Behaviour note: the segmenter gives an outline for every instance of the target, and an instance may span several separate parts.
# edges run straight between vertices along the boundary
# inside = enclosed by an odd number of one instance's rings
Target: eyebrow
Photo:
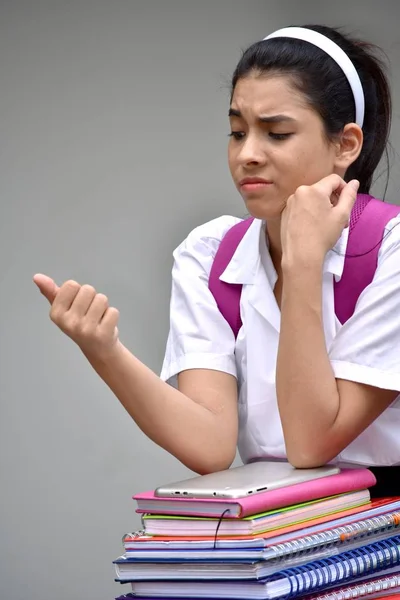
[[[296,120],[288,115],[280,114],[275,115],[267,116],[260,116],[259,121],[263,123],[270,123],[289,122],[293,122]],[[236,109],[230,108],[227,116],[232,117],[242,118],[242,115],[240,111]]]

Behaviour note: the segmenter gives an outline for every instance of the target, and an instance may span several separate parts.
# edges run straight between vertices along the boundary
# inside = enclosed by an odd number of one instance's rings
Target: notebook
[[[359,583],[351,584],[325,592],[309,596],[309,600],[348,600],[360,598],[377,599],[383,600],[390,597],[390,600],[395,600],[400,597],[400,572],[389,575],[383,576],[377,578],[369,579]]]
[[[125,554],[139,560],[194,560],[198,559],[207,560],[212,560],[216,558],[220,560],[248,558],[253,558],[257,560],[273,561],[295,555],[301,556],[317,550],[321,548],[342,547],[354,541],[369,540],[374,536],[396,531],[400,526],[400,499],[390,505],[392,510],[386,514],[364,518],[351,523],[295,538],[282,543],[263,545],[254,548],[243,546],[240,540],[229,540],[229,545],[222,546],[211,543],[208,548],[199,548],[196,542],[186,542],[186,546],[182,548],[175,548],[166,542],[158,548],[149,547],[149,543],[137,545],[131,548],[129,542],[124,541]]]
[[[136,512],[140,513],[192,515],[201,516],[219,517],[223,512],[228,511],[224,516],[228,518],[241,518],[277,508],[283,507],[348,492],[370,488],[376,484],[376,479],[372,472],[365,468],[357,469],[344,469],[338,474],[266,492],[262,492],[239,499],[218,499],[166,498],[156,497],[153,491],[136,494],[133,498],[137,504]]]
[[[400,595],[399,588],[394,588],[391,593],[389,588],[386,592],[378,592],[371,595],[358,596],[354,596],[354,598],[365,597],[369,600],[400,600]],[[155,597],[151,597],[147,596],[145,597],[134,594],[129,593],[118,597],[114,600],[154,600]],[[349,596],[342,596],[337,600],[352,600],[353,596],[347,595]],[[176,599],[171,597],[167,600],[192,600],[192,598],[182,598]],[[162,596],[157,596],[155,600],[163,600],[166,598]],[[335,600],[334,596],[329,596],[329,600]],[[213,598],[209,598],[209,600],[218,600]],[[316,598],[320,598],[317,595]]]
[[[134,554],[128,552],[114,560],[117,580],[122,581],[158,581],[211,580],[215,581],[226,580],[261,580],[276,574],[283,569],[290,569],[302,567],[311,561],[329,559],[342,553],[362,548],[367,542],[363,538],[346,541],[342,547],[334,545],[316,548],[304,553],[297,552],[271,560],[264,560],[262,552],[252,551],[243,551],[233,552],[220,550],[216,551],[203,551],[204,556],[200,553],[188,552],[183,559],[154,556],[149,559],[140,559]],[[387,532],[377,533],[368,540],[369,545],[389,538]]]
[[[166,598],[182,597],[203,598],[218,598],[226,600],[238,600],[243,598],[254,599],[276,600],[287,597],[298,598],[321,590],[325,590],[327,586],[338,586],[355,578],[365,577],[376,572],[383,572],[396,566],[400,565],[400,536],[395,536],[390,538],[333,556],[326,560],[319,560],[310,562],[300,567],[282,570],[271,577],[257,581],[243,581],[231,579],[224,581],[136,581],[131,583],[133,593],[137,595],[154,596]]]
[[[300,523],[269,532],[247,536],[241,536],[239,540],[238,536],[220,536],[219,532],[216,540],[215,535],[209,536],[150,536],[145,534],[144,530],[126,534],[123,539],[126,548],[127,544],[132,548],[137,548],[145,543],[148,548],[162,549],[166,546],[182,549],[195,542],[198,547],[209,548],[213,546],[227,548],[233,544],[242,547],[266,547],[272,544],[283,543],[304,535],[309,535],[323,531],[328,527],[338,527],[353,523],[360,518],[370,518],[392,511],[399,510],[400,498],[378,498],[365,505],[337,513],[334,517],[330,515],[312,520],[306,524]]]
[[[366,598],[369,600],[379,599],[380,600],[400,600],[400,572],[396,572],[388,575],[382,575],[378,578],[376,577],[357,583],[351,583],[345,586],[308,596],[306,600],[352,600]],[[120,596],[115,600],[144,600],[144,597],[139,596],[130,593]],[[163,600],[161,595],[157,600]],[[147,596],[145,600],[150,600]],[[185,600],[184,597],[179,600]]]
[[[175,515],[144,515],[142,519],[145,532],[151,535],[195,535],[202,536],[215,535],[217,528],[220,535],[247,535],[261,533],[274,530],[289,525],[305,522],[310,519],[332,514],[368,503],[370,496],[369,489],[340,495],[321,500],[315,500],[310,502],[283,508],[240,519],[234,519],[179,516]]]
[[[211,580],[215,581],[228,580],[258,580],[267,578],[281,571],[301,567],[312,561],[328,559],[341,553],[360,548],[366,544],[365,540],[360,539],[347,542],[342,546],[328,546],[316,548],[308,552],[296,553],[268,561],[263,559],[261,551],[244,550],[235,552],[224,550],[215,551],[209,550],[203,551],[204,556],[199,552],[186,553],[185,559],[154,556],[149,559],[141,559],[131,553],[126,553],[118,557],[114,562],[117,580],[121,582],[126,581],[188,581]],[[388,533],[377,533],[368,540],[370,544],[388,539]]]

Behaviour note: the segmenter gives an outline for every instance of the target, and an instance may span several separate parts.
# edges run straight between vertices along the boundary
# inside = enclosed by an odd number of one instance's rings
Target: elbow
[[[230,468],[233,462],[234,458],[233,456],[232,460],[221,460],[217,459],[206,461],[202,461],[198,463],[193,464],[191,468],[195,472],[200,475],[205,475],[226,470]]]
[[[205,475],[226,470],[230,468],[236,457],[237,439],[237,431],[232,431],[223,436],[211,436],[203,443],[197,443],[185,448],[185,452],[177,457],[186,467],[200,475]]]
[[[218,455],[196,457],[188,460],[182,460],[183,464],[188,468],[200,475],[205,475],[229,469],[234,461],[236,453],[236,448],[234,452],[218,453]]]
[[[326,460],[320,456],[316,455],[306,455],[298,453],[293,452],[287,455],[288,461],[292,466],[298,469],[308,469],[321,467],[327,464],[328,460]]]
[[[286,445],[287,455],[288,462],[294,467],[300,469],[307,469],[316,468],[324,466],[337,456],[338,452],[335,451],[333,447],[328,444],[323,446],[319,446],[316,444],[308,444],[307,447],[303,447],[299,444],[294,443]]]

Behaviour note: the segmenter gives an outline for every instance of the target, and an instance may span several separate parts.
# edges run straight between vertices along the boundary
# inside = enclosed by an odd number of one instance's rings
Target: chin
[[[247,210],[251,216],[257,219],[265,220],[269,220],[280,219],[282,212],[284,208],[284,203],[280,202],[274,202],[270,200],[265,200],[255,199],[251,200],[248,198],[244,200]]]

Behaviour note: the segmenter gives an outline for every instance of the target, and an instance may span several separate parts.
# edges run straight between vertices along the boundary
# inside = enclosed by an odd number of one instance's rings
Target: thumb
[[[351,180],[343,189],[338,200],[336,207],[340,209],[344,214],[347,220],[350,218],[350,214],[355,202],[357,198],[357,194],[360,184],[359,180]]]
[[[50,304],[52,304],[60,288],[56,284],[51,278],[45,275],[41,274],[36,274],[33,278],[34,283],[36,284],[40,291],[46,298]]]

